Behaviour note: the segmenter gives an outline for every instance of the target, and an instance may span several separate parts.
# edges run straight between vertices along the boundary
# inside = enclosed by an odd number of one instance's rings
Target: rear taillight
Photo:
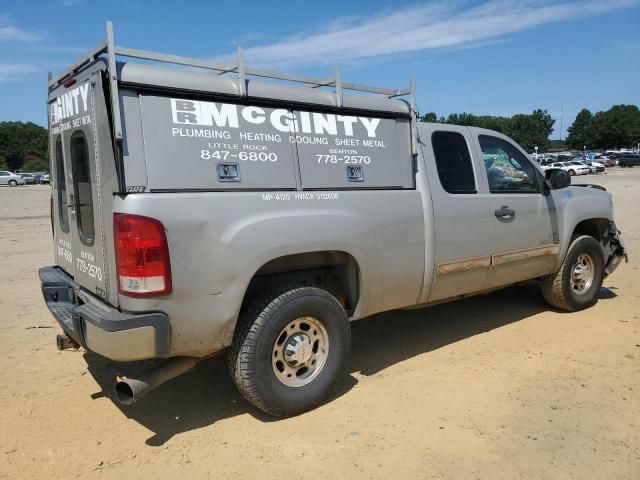
[[[164,226],[157,220],[142,216],[126,214],[114,214],[114,232],[118,285],[118,290],[120,294],[132,297],[140,298],[170,294],[172,290],[171,272],[168,246]]]

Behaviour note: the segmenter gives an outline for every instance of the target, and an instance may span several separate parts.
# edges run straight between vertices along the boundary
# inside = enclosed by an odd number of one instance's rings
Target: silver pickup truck
[[[39,271],[45,302],[64,332],[56,338],[60,350],[79,346],[118,362],[165,358],[143,376],[114,380],[118,401],[129,405],[166,380],[192,368],[202,358],[226,351],[231,374],[242,395],[263,411],[280,416],[296,414],[320,405],[344,372],[350,349],[350,322],[379,312],[431,304],[486,292],[532,279],[539,282],[545,299],[555,308],[574,312],[595,304],[603,279],[617,267],[626,253],[613,218],[612,195],[594,185],[570,186],[569,174],[557,168],[543,172],[513,140],[491,130],[417,122],[413,88],[397,90],[343,83],[338,67],[333,77],[320,79],[252,69],[244,65],[241,49],[236,64],[227,65],[115,46],[110,23],[105,41],[57,77],[49,76],[48,96],[55,264]],[[167,68],[167,64],[187,66],[183,69]]]

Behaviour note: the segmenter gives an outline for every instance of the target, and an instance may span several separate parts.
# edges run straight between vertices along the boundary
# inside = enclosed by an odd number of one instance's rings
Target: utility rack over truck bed
[[[117,57],[131,58],[154,62],[208,70],[219,76],[235,75],[232,89],[227,83],[222,89],[220,83],[211,82],[208,86],[206,80],[201,79],[188,86],[188,80],[183,88],[204,93],[217,93],[227,96],[242,98],[269,98],[276,101],[281,100],[291,103],[309,104],[327,108],[333,107],[344,110],[367,110],[371,111],[401,113],[403,109],[383,100],[408,97],[406,114],[411,118],[411,154],[417,156],[417,116],[415,86],[415,81],[411,77],[409,88],[395,89],[343,82],[340,71],[340,66],[336,63],[334,77],[320,78],[279,72],[249,67],[245,64],[243,50],[238,46],[236,56],[237,60],[235,64],[221,64],[212,61],[119,46],[115,44],[112,22],[106,21],[106,40],[81,57],[68,68],[56,76],[49,72],[48,88],[50,93],[100,59],[104,59],[108,67],[108,77],[114,146],[116,152],[121,152],[123,134],[119,95],[119,82]],[[290,90],[259,88],[253,93],[250,77],[278,80],[292,84],[303,85],[310,89],[321,89],[331,95],[317,96],[308,91],[299,91],[296,95]],[[148,86],[176,89],[176,85],[168,81],[160,81],[155,76]],[[345,98],[343,91],[351,91],[374,94],[374,98]],[[326,88],[333,88],[332,92],[327,92]]]

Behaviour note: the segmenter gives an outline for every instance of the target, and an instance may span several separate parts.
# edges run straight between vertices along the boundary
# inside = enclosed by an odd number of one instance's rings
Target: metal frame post
[[[237,52],[237,64],[239,83],[240,96],[247,96],[246,81],[243,53],[243,49],[240,47],[238,47]]]
[[[343,101],[342,84],[339,64],[335,64],[335,81],[336,97],[337,107],[343,107]]]
[[[123,138],[121,122],[121,116],[119,98],[117,76],[117,72],[115,56],[116,56],[114,41],[113,27],[111,21],[106,21],[106,33],[107,37],[106,41],[107,49],[110,92],[112,106],[114,143],[119,144],[122,142]]]
[[[412,154],[416,157],[418,153],[417,148],[417,111],[416,102],[415,85],[415,81],[414,77],[410,77],[410,89],[411,101],[410,105],[411,111],[411,120]]]

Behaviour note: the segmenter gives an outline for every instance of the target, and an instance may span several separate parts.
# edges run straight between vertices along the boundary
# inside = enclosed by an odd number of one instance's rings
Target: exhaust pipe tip
[[[115,391],[117,400],[121,405],[129,406],[136,402],[139,398],[139,395],[136,399],[136,396],[134,390],[127,380],[122,380],[124,381],[120,381],[116,384]]]
[[[186,372],[195,366],[200,359],[193,357],[173,357],[162,364],[152,368],[143,373],[136,378],[121,378],[116,384],[115,390],[116,398],[119,404],[127,406],[131,405],[162,384]]]

